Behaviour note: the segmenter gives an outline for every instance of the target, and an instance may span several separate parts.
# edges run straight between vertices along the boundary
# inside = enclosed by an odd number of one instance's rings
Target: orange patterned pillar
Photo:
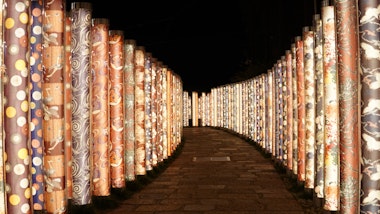
[[[124,63],[124,38],[123,31],[115,30],[111,30],[109,33],[109,40],[110,66],[109,77],[110,87],[109,91],[110,131],[110,158],[111,188],[125,188],[124,163],[125,143],[124,134],[124,120],[125,116],[124,111],[124,77],[123,73]]]
[[[109,24],[108,19],[97,18],[92,20],[91,39],[92,50],[91,53],[91,67],[92,71],[91,92],[91,127],[92,153],[92,157],[93,161],[92,166],[92,176],[93,196],[106,196],[110,195],[110,182],[109,147],[109,43]]]
[[[135,70],[135,171],[136,175],[146,175],[145,160],[145,121],[144,123],[145,117],[145,104],[144,81],[144,73],[145,51],[143,47],[136,47],[134,64]]]

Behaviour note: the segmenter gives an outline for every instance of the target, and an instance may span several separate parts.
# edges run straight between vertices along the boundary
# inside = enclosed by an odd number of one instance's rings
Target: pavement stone
[[[180,153],[166,169],[140,190],[134,193],[131,197],[121,201],[116,208],[110,209],[96,210],[96,213],[118,214],[123,213],[181,214],[214,214],[277,213],[291,214],[312,213],[328,213],[314,206],[313,199],[306,197],[293,187],[291,178],[277,169],[272,159],[266,155],[250,142],[228,130],[210,127],[183,127],[183,146]]]

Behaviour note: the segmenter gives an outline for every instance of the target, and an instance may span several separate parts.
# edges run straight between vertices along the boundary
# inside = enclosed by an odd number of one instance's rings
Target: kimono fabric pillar
[[[30,167],[29,146],[29,125],[28,121],[29,115],[28,91],[29,61],[29,37],[28,33],[29,11],[30,1],[23,1],[14,0],[5,2],[4,40],[7,45],[5,51],[6,56],[4,63],[6,70],[3,80],[4,86],[4,131],[6,177],[7,201],[7,207],[6,209],[8,213],[31,213],[31,193],[29,179]]]
[[[170,157],[172,153],[173,139],[173,132],[172,134],[173,128],[173,117],[172,98],[172,88],[173,84],[172,79],[172,71],[169,69],[168,69],[166,74],[167,84],[166,104],[167,108],[167,155]],[[199,122],[198,125],[200,125]]]
[[[143,47],[136,47],[135,54],[134,64],[135,70],[135,175],[146,175],[145,160],[145,120],[145,103],[144,80],[144,73],[145,51]]]
[[[353,0],[348,0],[344,1],[335,1],[336,13],[336,30],[338,65],[339,102],[340,146],[340,212],[354,214],[359,212],[359,199],[360,173],[359,165],[360,161],[359,128],[359,92],[358,49],[357,1]]]
[[[163,122],[162,109],[163,111],[162,104],[162,62],[158,61],[157,63],[156,78],[156,96],[157,110],[156,108],[157,116],[157,128],[156,126],[157,133],[157,137],[156,135],[157,141],[157,161],[160,162],[164,161],[163,154],[163,130],[162,126]],[[190,106],[187,105],[187,111],[189,110]],[[189,99],[189,96],[187,91],[187,98],[185,99]],[[189,119],[187,116],[187,122],[188,120]],[[189,121],[188,123],[189,126]]]
[[[325,168],[324,191],[325,194],[324,199],[324,209],[332,211],[339,210],[339,163],[339,106],[337,74],[336,53],[336,44],[335,37],[336,33],[335,28],[335,16],[334,7],[327,4],[327,2],[323,2],[321,10],[323,30],[323,38],[324,42],[323,53],[324,75],[324,94],[325,130],[324,138],[325,144],[325,151],[324,164]]]
[[[30,45],[31,52],[30,57],[30,87],[31,85],[30,94],[30,132],[32,156],[32,168],[31,175],[32,177],[33,211],[41,211],[45,208],[44,201],[44,185],[43,162],[43,128],[42,124],[43,119],[42,90],[41,86],[42,76],[42,14],[43,8],[42,1],[31,1],[31,15],[32,17]]]
[[[306,126],[305,121],[306,112],[305,107],[305,88],[304,65],[304,56],[303,41],[300,36],[295,37],[296,53],[296,62],[297,84],[297,116],[298,114],[297,120],[298,128],[297,126],[298,134],[297,138],[298,146],[297,144],[298,151],[297,155],[298,159],[297,168],[298,182],[305,182],[305,173],[306,175],[305,168],[306,170],[305,161],[305,135],[306,137],[305,130]]]
[[[298,112],[297,97],[298,93],[297,88],[297,59],[296,52],[297,54],[296,48],[296,44],[292,42],[290,50],[292,55],[292,69],[292,103],[293,109],[292,107],[293,113],[292,121],[293,125],[293,142],[292,140],[293,156],[292,171],[294,176],[298,176]]]
[[[305,188],[310,190],[314,188],[315,164],[315,154],[314,150],[315,144],[315,77],[314,54],[314,32],[309,29],[309,27],[304,27],[303,36],[304,58],[304,69],[305,91],[305,154]]]
[[[145,135],[145,167],[147,171],[149,171],[153,169],[152,162],[152,151],[153,147],[152,142],[152,121],[151,116],[152,118],[151,103],[152,103],[151,96],[151,81],[152,61],[152,57],[151,53],[147,53],[145,54],[144,75],[144,105],[145,113],[144,117]]]
[[[134,64],[134,59],[136,43],[134,40],[125,40],[124,55],[125,60],[124,67],[124,103],[125,127],[124,131],[125,147],[125,178],[127,181],[131,181],[135,180],[135,161],[134,157],[135,153],[135,100],[135,92],[134,87],[135,87]]]
[[[65,184],[65,163],[64,144],[65,140],[64,103],[64,84],[63,80],[64,74],[63,70],[64,66],[64,24],[65,17],[63,8],[65,4],[64,0],[58,0],[53,2],[44,2],[43,25],[43,56],[42,60],[43,72],[42,93],[44,114],[43,119],[44,163],[45,189],[44,195],[45,197],[45,205],[47,213],[59,213],[64,212],[67,208]]]
[[[3,136],[4,127],[3,114],[4,116],[4,107],[3,109],[4,103],[4,91],[3,82],[5,69],[4,62],[4,39],[3,35],[4,28],[3,23],[4,25],[4,9],[0,11],[0,78],[2,82],[0,84],[0,106],[2,106],[0,109],[0,129],[3,130],[3,131],[0,132],[0,153],[3,154],[5,153],[4,148],[4,134]],[[5,182],[5,178],[4,155],[0,155],[0,214],[5,214],[6,212],[6,201]],[[0,0],[0,4],[1,8],[4,8],[4,1]]]
[[[72,147],[73,163],[72,167],[73,183],[73,197],[72,204],[78,206],[89,205],[91,202],[91,198],[92,194],[90,184],[90,176],[91,172],[90,161],[90,84],[90,52],[91,48],[90,43],[91,17],[91,4],[84,2],[76,2],[71,5],[71,38],[71,46],[72,54],[71,58],[72,92]]]
[[[91,128],[92,156],[93,160],[92,167],[93,174],[92,174],[93,196],[110,196],[110,181],[109,132],[109,42],[109,23],[108,19],[96,18],[92,19],[91,38],[92,51],[91,52],[91,114]]]
[[[378,0],[361,0],[359,3],[360,17],[359,15],[360,53],[360,61],[361,73],[360,77],[361,85],[361,146],[361,172],[362,178],[361,180],[360,213],[379,213],[380,209],[380,201],[378,200],[380,179],[379,175],[380,145],[380,117],[380,84],[379,73],[380,61],[378,57],[375,53],[379,53],[379,48],[377,44],[380,39],[378,32],[378,27],[380,23],[378,16],[373,16],[371,11],[376,11],[380,3]]]
[[[293,96],[292,87],[292,55],[289,49],[285,52],[286,68],[286,91],[287,89],[286,98],[287,107],[286,111],[287,115],[286,114],[287,120],[286,124],[287,130],[287,168],[290,170],[294,169],[293,168],[293,102],[292,104],[293,100],[292,94]],[[266,77],[268,76],[267,74]]]
[[[71,74],[71,21],[70,16],[66,14],[65,25],[65,34],[64,39],[65,47],[64,51],[65,55],[64,80],[64,85],[65,95],[64,99],[65,107],[65,147],[66,177],[66,182],[67,200],[71,200],[73,196],[72,185],[72,134],[71,130],[72,122],[72,107],[71,103],[72,97],[72,90],[71,83],[72,79]]]
[[[124,79],[123,70],[125,61],[124,60],[124,38],[123,31],[111,30],[109,33],[109,42],[110,64],[109,78],[110,86],[109,96],[110,120],[110,156],[111,188],[125,188],[125,182],[124,171],[125,166],[124,161],[125,144],[124,135],[124,97],[123,83]]]
[[[314,190],[317,198],[324,198],[324,135],[324,97],[323,74],[323,51],[322,28],[322,21],[319,14],[314,15],[314,52],[316,83],[316,99],[315,132],[316,143],[315,158],[315,175]]]
[[[167,67],[165,66],[163,66],[162,71],[162,103],[161,101],[162,109],[162,133],[163,143],[162,141],[163,147],[163,159],[167,159],[168,157],[168,148],[167,129],[168,124],[167,121],[167,117],[168,119],[167,112],[167,106],[166,102],[167,96],[167,78],[166,80]]]
[[[158,145],[157,142],[157,123],[158,119],[157,108],[157,84],[156,80],[157,68],[158,68],[157,64],[158,62],[156,58],[152,58],[151,81],[151,133],[152,153],[151,151],[152,159],[152,165],[153,167],[157,166],[158,162],[157,149]]]

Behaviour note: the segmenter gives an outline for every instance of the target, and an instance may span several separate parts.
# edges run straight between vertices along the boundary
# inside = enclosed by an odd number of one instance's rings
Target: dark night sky
[[[302,35],[302,27],[312,25],[313,14],[319,13],[320,2],[315,0],[283,0],[261,1],[254,0],[212,1],[189,0],[185,1],[128,1],[112,0],[100,1],[90,0],[81,2],[91,2],[93,10],[92,18],[108,18],[111,30],[122,30],[126,39],[135,39],[138,46],[142,46],[156,58],[181,77],[184,91],[192,91],[207,92],[215,87],[233,82],[245,80],[265,72],[289,49],[294,37]],[[67,11],[70,9],[72,0],[66,0]]]

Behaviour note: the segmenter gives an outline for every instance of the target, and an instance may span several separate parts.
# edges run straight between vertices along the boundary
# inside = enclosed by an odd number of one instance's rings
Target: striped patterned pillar
[[[0,214],[5,214],[6,212],[6,202],[5,179],[5,175],[4,156],[0,154]],[[2,82],[4,78],[5,67],[4,64],[4,54],[5,56],[4,47],[4,34],[4,13],[5,9],[1,10],[0,11],[0,65],[0,77]],[[5,153],[4,148],[4,134],[3,136],[4,126],[4,121],[3,119],[4,111],[3,105],[4,107],[4,87],[3,83],[1,84],[0,85],[0,106],[2,106],[2,108],[0,108],[0,130],[3,130],[3,131],[0,132],[0,153],[3,154]],[[0,5],[3,9],[4,7],[4,0],[0,0]],[[39,15],[34,15],[37,16]]]
[[[91,80],[91,130],[92,152],[92,176],[93,196],[106,196],[110,195],[110,177],[109,130],[110,119],[109,118],[109,104],[110,100],[109,89],[109,23],[108,19],[97,18],[92,19],[91,38],[91,43],[92,47],[91,54],[91,67],[92,71]]]
[[[90,56],[91,44],[90,40],[91,30],[91,20],[92,6],[90,3],[82,2],[76,2],[71,5],[71,31],[72,35],[71,40],[72,57],[71,55],[72,94],[72,98],[71,102],[72,106],[72,145],[73,163],[72,167],[73,183],[73,205],[87,205],[91,203],[92,192],[90,185],[90,176],[91,172],[90,159],[90,90],[90,83],[91,61]]]
[[[298,181],[304,182],[305,180],[306,169],[305,162],[306,157],[305,150],[305,141],[306,135],[305,131],[306,129],[305,118],[306,114],[305,101],[305,88],[304,65],[304,55],[303,42],[302,37],[298,36],[295,38],[296,54],[296,62],[297,84],[297,115],[298,113],[297,122],[298,125],[297,130],[298,137],[297,142],[297,147],[298,151],[297,156],[298,160],[297,167],[297,177]]]
[[[109,64],[110,62],[109,71],[109,102],[110,128],[109,126],[110,134],[110,145],[111,147],[109,156],[110,158],[111,188],[125,188],[125,178],[124,173],[125,169],[124,160],[125,149],[124,128],[124,117],[125,119],[124,110],[124,62],[125,64],[124,55],[124,36],[123,31],[117,30],[109,30]]]
[[[322,27],[322,21],[319,14],[314,15],[314,35],[315,40],[314,43],[314,51],[316,83],[316,108],[315,125],[316,149],[315,151],[316,155],[315,174],[316,172],[315,181],[315,185],[314,189],[317,198],[324,198],[324,135],[324,97],[323,74],[323,50]]]
[[[28,91],[29,63],[29,43],[28,36],[29,11],[30,1],[7,0],[5,4],[4,40],[6,44],[5,51],[4,65],[7,68],[3,79],[4,87],[4,135],[6,176],[7,196],[7,213],[31,213],[31,187],[29,181],[30,177],[29,144],[29,125],[28,121],[29,115]]]
[[[31,47],[30,62],[30,83],[31,87],[30,92],[30,135],[32,154],[32,167],[31,174],[32,177],[33,211],[41,211],[45,209],[44,200],[44,185],[43,162],[43,129],[42,125],[43,117],[42,88],[41,89],[42,71],[42,16],[43,6],[41,1],[31,1],[31,14],[33,21],[31,25],[31,31],[30,43]]]
[[[136,43],[134,40],[125,40],[124,53],[125,60],[124,65],[124,102],[125,126],[124,130],[125,148],[125,178],[127,181],[131,181],[135,180],[135,157],[134,159],[135,151],[135,100],[134,96],[135,90],[134,60]]]
[[[340,189],[341,193],[340,202],[340,211],[344,213],[358,213],[359,209],[360,181],[359,174],[360,159],[359,130],[359,92],[358,49],[358,37],[357,0],[335,1],[336,13],[336,30],[338,65],[337,64],[339,87],[339,101],[340,147]]]
[[[305,188],[312,189],[314,188],[315,166],[315,110],[316,112],[315,103],[315,77],[314,54],[314,32],[307,27],[304,27],[303,36],[304,62],[304,72],[305,94],[305,156]]]
[[[151,116],[152,118],[151,103],[152,103],[151,96],[151,87],[152,79],[151,81],[152,61],[152,57],[151,53],[147,52],[145,55],[144,70],[144,106],[145,114],[144,118],[145,134],[145,167],[147,171],[149,171],[153,169],[152,162],[152,146],[153,148],[152,141],[152,121]]]
[[[327,4],[327,2],[323,2],[321,10],[323,30],[323,38],[324,42],[323,53],[324,75],[324,94],[325,130],[324,138],[325,146],[325,160],[324,164],[325,168],[324,193],[325,193],[324,202],[324,209],[332,211],[339,210],[339,197],[340,193],[339,172],[339,109],[337,73],[336,55],[335,26],[335,18],[334,7]]]
[[[379,168],[380,152],[379,154],[380,144],[380,112],[379,108],[380,104],[380,90],[379,73],[380,61],[378,56],[379,48],[377,44],[380,39],[378,31],[378,27],[380,23],[378,16],[376,14],[380,4],[380,0],[360,0],[359,3],[360,16],[359,14],[360,54],[360,62],[361,72],[360,76],[361,84],[361,141],[361,170],[360,209],[360,213],[380,213],[379,188],[380,183]]]
[[[65,146],[64,95],[64,39],[64,27],[65,19],[64,10],[65,0],[58,0],[53,2],[44,2],[43,27],[43,52],[42,56],[43,70],[42,95],[43,101],[43,128],[44,150],[45,198],[45,205],[47,213],[53,213],[60,212],[67,209],[65,177],[65,153],[64,155]]]
[[[292,94],[293,96],[292,87],[292,54],[290,50],[286,50],[285,54],[286,66],[286,97],[286,104],[287,102],[286,110],[287,114],[286,116],[287,120],[286,125],[287,131],[286,129],[287,135],[286,133],[287,139],[287,164],[286,164],[288,169],[291,170],[293,169],[293,116],[293,99]]]
[[[135,52],[134,64],[135,70],[135,130],[135,175],[146,175],[145,160],[145,155],[146,153],[145,146],[145,99],[144,84],[145,56],[145,52],[144,48],[139,46],[140,47],[136,47]]]
[[[292,56],[292,101],[293,111],[293,119],[292,117],[293,125],[293,139],[292,146],[293,152],[292,157],[293,155],[292,171],[294,175],[298,175],[298,103],[297,105],[298,99],[298,95],[297,86],[298,88],[297,79],[297,56],[296,45],[297,44],[293,43],[291,45],[291,49],[290,49]]]

